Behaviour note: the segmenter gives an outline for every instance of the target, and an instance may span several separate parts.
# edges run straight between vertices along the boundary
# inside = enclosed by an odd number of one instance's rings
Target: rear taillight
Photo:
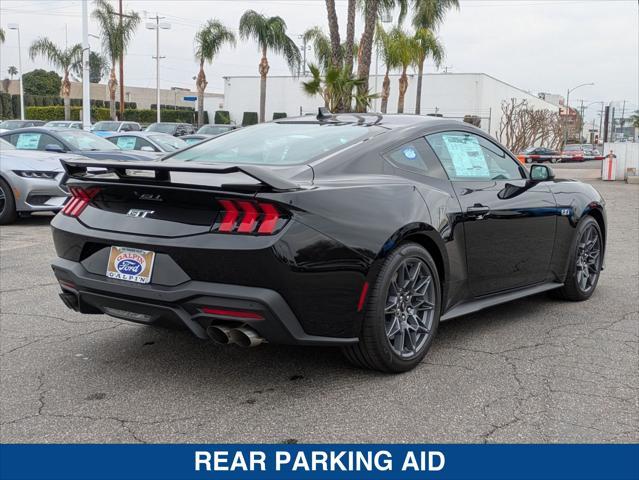
[[[62,211],[63,214],[72,217],[78,217],[94,197],[96,196],[100,189],[96,187],[86,189],[78,187],[69,187],[69,190],[72,196],[65,205]]]
[[[222,233],[251,234],[271,235],[280,230],[289,219],[279,211],[273,204],[262,202],[256,202],[245,200],[234,200],[224,199],[219,201],[221,208],[217,219],[213,227],[213,231]]]

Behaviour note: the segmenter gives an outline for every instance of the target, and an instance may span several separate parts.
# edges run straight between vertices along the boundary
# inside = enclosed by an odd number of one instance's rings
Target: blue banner
[[[374,479],[378,480],[427,479],[514,479],[639,480],[639,445],[631,445],[360,445],[337,444],[304,445],[8,445],[0,445],[0,480],[51,479],[67,480],[176,479],[263,479],[324,479]]]

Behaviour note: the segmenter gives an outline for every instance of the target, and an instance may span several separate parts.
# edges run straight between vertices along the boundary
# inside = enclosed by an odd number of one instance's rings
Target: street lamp
[[[565,124],[567,124],[567,116],[570,112],[569,102],[570,94],[573,91],[581,87],[586,86],[593,86],[595,85],[594,81],[589,83],[584,83],[576,86],[571,89],[570,88],[567,90],[566,103],[566,120]],[[564,137],[564,147],[567,142],[568,133],[567,128],[565,128]],[[581,137],[581,133],[580,131],[580,135]]]
[[[160,58],[159,41],[159,35],[160,29],[168,30],[172,26],[167,22],[160,22],[160,20],[164,18],[157,15],[154,17],[155,23],[151,22],[146,23],[146,28],[152,30],[156,30],[156,57],[155,55],[156,63],[156,107],[157,111],[156,118],[156,122],[161,122],[160,97]]]
[[[375,46],[376,50],[375,67],[375,76],[374,87],[375,93],[377,93],[378,85],[378,75],[379,53],[379,47],[376,41]],[[380,14],[380,20],[382,24],[392,23],[393,20],[391,12],[384,12]],[[379,104],[378,106],[379,99],[377,98],[374,100],[375,104],[375,111],[379,110]]]
[[[19,73],[19,81],[20,103],[20,112],[21,120],[25,120],[24,101],[23,78],[23,73],[21,57],[21,48],[20,33],[19,24],[15,23],[8,24],[8,30],[17,30],[18,39]]]

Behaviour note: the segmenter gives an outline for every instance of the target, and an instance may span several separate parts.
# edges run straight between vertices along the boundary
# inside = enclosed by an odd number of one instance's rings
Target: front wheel
[[[16,220],[17,216],[14,197],[11,189],[7,183],[2,179],[0,179],[0,225],[4,225],[12,223]]]
[[[420,363],[430,347],[438,327],[441,308],[441,288],[436,266],[430,254],[420,245],[408,243],[401,246],[387,257],[370,291],[366,306],[366,311],[358,344],[343,348],[344,353],[348,360],[360,367],[395,373],[408,371]]]
[[[563,287],[557,291],[561,298],[573,301],[582,301],[588,299],[593,294],[599,279],[603,256],[603,246],[602,233],[598,223],[593,217],[587,216],[577,228],[576,237],[576,242],[573,248],[569,269]]]

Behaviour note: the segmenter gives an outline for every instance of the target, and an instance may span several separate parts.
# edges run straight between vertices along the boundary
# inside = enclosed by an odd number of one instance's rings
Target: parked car
[[[46,123],[44,126],[47,127],[68,128],[79,129],[83,129],[83,125],[82,122],[78,121],[51,121]]]
[[[180,137],[183,141],[184,141],[189,145],[191,145],[196,144],[208,139],[213,138],[218,135],[196,134],[187,135]]]
[[[575,161],[584,162],[586,155],[586,151],[582,145],[576,144],[569,145],[565,145],[561,153],[562,161]]]
[[[560,152],[544,147],[529,147],[519,154],[518,157],[522,159],[526,163],[540,163],[547,162],[556,163],[561,161],[561,156]]]
[[[197,130],[197,134],[205,134],[215,136],[237,129],[238,127],[234,125],[226,124],[207,124],[209,125],[204,125]]]
[[[439,322],[550,289],[568,300],[587,300],[596,288],[604,253],[606,229],[604,200],[591,185],[572,180],[557,180],[549,165],[533,164],[528,171],[510,152],[483,131],[468,124],[434,117],[368,114],[321,114],[317,116],[268,122],[224,135],[171,154],[159,162],[135,162],[124,173],[119,162],[64,161],[74,199],[52,222],[54,246],[59,257],[52,263],[66,306],[82,313],[101,313],[143,324],[175,323],[187,327],[196,337],[252,347],[264,342],[304,345],[341,346],[350,362],[386,372],[404,372],[419,364],[432,344]],[[97,164],[108,173],[91,172]]]
[[[45,124],[45,121],[35,120],[6,120],[0,123],[0,133],[21,128],[37,126],[41,126]]]
[[[187,123],[165,122],[158,123],[153,123],[148,126],[145,131],[150,132],[155,132],[169,134],[177,137],[189,134],[195,133],[195,129],[192,125]]]
[[[4,225],[14,222],[19,215],[25,216],[38,211],[59,211],[62,207],[67,198],[67,192],[59,186],[59,182],[64,173],[60,161],[61,155],[56,153],[18,150],[11,144],[5,140],[0,138],[0,225]],[[82,158],[66,154],[64,158]]]
[[[140,124],[136,122],[126,121],[100,121],[95,123],[91,131],[95,134],[99,136],[104,137],[110,135],[114,133],[124,132],[141,131]]]
[[[164,133],[146,132],[133,132],[116,134],[105,138],[123,150],[138,150],[152,152],[172,152],[187,147],[188,143],[181,139]]]
[[[64,128],[55,128],[33,127],[4,133],[0,136],[21,150],[36,150],[60,153],[73,153],[99,160],[105,159],[112,160],[154,160],[158,157],[156,153],[145,152],[124,151],[105,139],[86,131]]]
[[[584,151],[584,159],[587,160],[602,160],[604,157],[597,148],[590,144],[582,144],[582,147]]]

